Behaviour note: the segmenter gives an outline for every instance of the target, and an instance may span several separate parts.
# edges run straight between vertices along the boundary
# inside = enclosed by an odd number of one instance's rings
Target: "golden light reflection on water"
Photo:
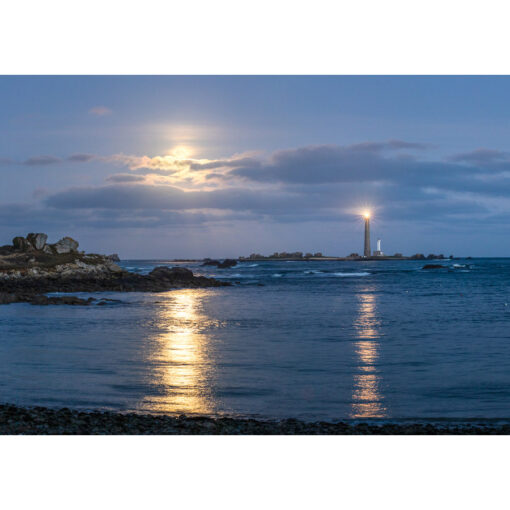
[[[376,295],[368,288],[366,291],[358,295],[358,315],[354,323],[354,327],[358,340],[355,344],[355,351],[358,363],[358,373],[354,375],[353,403],[351,413],[351,418],[385,417],[386,413],[380,388],[380,377],[376,366],[379,356],[379,323],[376,313]]]
[[[188,290],[173,291],[165,295],[164,301],[157,304],[160,308],[157,315],[158,327],[165,331],[155,339],[155,350],[149,356],[149,361],[155,368],[152,383],[158,390],[158,394],[146,398],[142,406],[156,412],[209,414],[214,412],[214,404],[209,391],[212,366],[208,354],[208,336],[204,330],[214,324],[202,311],[202,301],[209,291],[192,289]]]

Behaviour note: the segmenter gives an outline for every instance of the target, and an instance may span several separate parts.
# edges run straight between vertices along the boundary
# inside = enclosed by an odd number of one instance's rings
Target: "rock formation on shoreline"
[[[41,297],[42,294],[53,292],[97,292],[101,291],[140,292],[159,292],[177,288],[195,288],[225,286],[230,284],[210,278],[195,275],[188,269],[180,267],[157,267],[148,275],[135,274],[124,270],[113,261],[118,259],[117,255],[106,256],[95,254],[88,254],[78,251],[79,243],[70,237],[65,237],[56,243],[47,245],[47,234],[33,233],[23,237],[14,237],[12,245],[0,247],[0,304],[15,302],[28,302],[34,304],[90,304],[90,301],[76,299],[72,303],[63,299]]]
[[[216,267],[220,269],[230,268],[236,266],[237,264],[237,260],[233,259],[226,259],[222,261],[206,258],[203,262],[202,266],[212,266]]]

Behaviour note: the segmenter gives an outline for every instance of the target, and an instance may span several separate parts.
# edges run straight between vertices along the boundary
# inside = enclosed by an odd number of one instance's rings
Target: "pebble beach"
[[[480,421],[446,422],[421,422],[389,423],[340,421],[336,422],[306,422],[294,419],[271,421],[223,417],[217,418],[194,416],[173,416],[92,411],[84,412],[66,408],[56,409],[37,407],[28,408],[5,404],[0,406],[0,434],[5,435],[505,435],[510,433],[510,421],[493,423]]]

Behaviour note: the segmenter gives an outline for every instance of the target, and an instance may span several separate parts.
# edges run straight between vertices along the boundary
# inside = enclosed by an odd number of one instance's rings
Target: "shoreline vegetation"
[[[178,416],[112,412],[108,411],[79,411],[66,408],[54,409],[43,407],[25,407],[9,404],[0,404],[0,435],[506,435],[510,434],[510,420],[485,420],[481,419],[461,420],[403,420],[399,421],[357,420],[324,421],[308,422],[295,419],[285,419],[277,421],[246,418],[195,416],[185,415]]]

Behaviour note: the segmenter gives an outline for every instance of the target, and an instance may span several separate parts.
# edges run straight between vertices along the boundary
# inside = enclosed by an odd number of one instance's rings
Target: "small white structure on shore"
[[[383,256],[384,254],[381,249],[381,241],[379,238],[377,241],[377,248],[373,255],[376,256]]]

